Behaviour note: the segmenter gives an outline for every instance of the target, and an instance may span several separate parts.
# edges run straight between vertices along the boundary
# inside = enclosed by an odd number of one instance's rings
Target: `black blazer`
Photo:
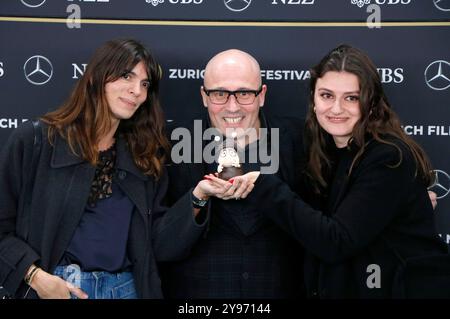
[[[52,273],[65,251],[79,222],[87,201],[96,168],[73,154],[65,140],[57,136],[52,147],[47,138],[47,127],[42,123],[43,142],[32,194],[24,194],[24,182],[27,177],[33,149],[34,130],[30,122],[14,130],[1,153],[0,164],[0,284],[10,292],[22,298],[28,289],[23,280],[25,273],[31,264],[35,263],[48,272]],[[128,254],[133,266],[133,272],[138,296],[142,298],[162,298],[162,293],[156,260],[171,260],[184,257],[202,232],[205,226],[196,224],[192,212],[191,200],[189,196],[182,197],[169,211],[162,204],[168,185],[167,172],[157,181],[144,174],[135,166],[124,139],[119,137],[116,142],[117,152],[115,179],[136,206],[132,216],[128,244]],[[29,236],[26,241],[16,235],[16,217],[20,199],[32,195]],[[37,297],[32,288],[26,297]]]
[[[425,186],[415,175],[416,166],[411,153],[401,141],[392,138],[392,142],[402,151],[402,161],[398,167],[389,167],[399,162],[399,152],[395,147],[374,141],[369,144],[363,156],[348,178],[334,181],[335,189],[323,211],[316,210],[306,203],[285,184],[275,176],[261,175],[256,182],[254,190],[249,196],[249,200],[304,245],[308,255],[305,267],[305,279],[309,296],[327,298],[390,298],[394,274],[400,262],[386,243],[389,242],[404,258],[436,253],[445,253],[447,248],[437,235],[433,210]],[[381,268],[381,288],[368,288],[367,281],[373,272],[369,266],[375,264]],[[348,173],[353,156],[348,154],[340,162],[337,169]]]
[[[269,219],[262,216],[263,220],[247,233],[242,232],[225,214],[218,215],[213,202],[210,201],[210,223],[206,232],[193,247],[191,256],[181,261],[161,265],[163,289],[166,297],[173,298],[291,298],[304,296],[302,265],[303,261],[302,248],[294,239]],[[266,121],[269,128],[280,128],[280,163],[278,175],[291,186],[295,188],[296,159],[302,158],[302,147],[301,133],[303,121],[291,118],[270,118]],[[170,184],[168,194],[169,204],[190,193],[192,189],[209,171],[205,162],[195,164],[185,163],[172,164],[168,169]],[[194,126],[191,122],[187,127],[193,137]],[[203,119],[202,133],[206,128],[208,121]],[[244,198],[241,204],[251,207]]]

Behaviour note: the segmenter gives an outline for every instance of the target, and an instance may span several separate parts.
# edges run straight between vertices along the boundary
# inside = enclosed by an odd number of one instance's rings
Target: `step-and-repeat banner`
[[[0,146],[4,143],[11,131],[27,119],[33,118],[57,107],[68,95],[75,82],[80,78],[95,48],[111,38],[135,37],[149,47],[160,63],[164,72],[161,90],[162,101],[167,120],[172,121],[198,117],[204,112],[199,91],[206,62],[219,51],[231,48],[241,49],[254,55],[261,64],[263,80],[269,89],[264,110],[269,114],[303,117],[306,111],[306,97],[310,67],[332,48],[342,43],[347,43],[365,50],[375,62],[392,105],[401,117],[406,132],[414,137],[427,151],[434,165],[438,179],[433,189],[439,196],[437,212],[439,232],[450,244],[450,0],[185,0],[1,0],[0,8]]]

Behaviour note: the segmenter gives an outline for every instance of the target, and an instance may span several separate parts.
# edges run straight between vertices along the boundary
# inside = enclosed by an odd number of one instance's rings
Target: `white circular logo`
[[[243,11],[249,7],[251,3],[251,0],[224,0],[224,3],[227,8],[232,11],[237,12]]]
[[[437,8],[442,11],[450,11],[450,0],[434,0],[433,2],[436,7]]]
[[[53,67],[49,59],[40,55],[36,55],[31,57],[25,62],[24,67],[24,73],[27,80],[31,83],[35,85],[42,85],[48,82],[51,78],[53,74]]]
[[[45,3],[46,0],[21,0],[22,3],[26,6],[31,8],[35,8],[40,6]]]
[[[437,60],[439,61],[435,61],[428,66],[425,71],[425,80],[427,85],[434,90],[444,90],[450,87],[450,63],[446,61],[442,60]]]
[[[429,189],[437,194],[437,199],[440,199],[446,197],[450,192],[450,176],[445,172],[441,170],[434,170],[435,178],[433,185],[430,186]]]

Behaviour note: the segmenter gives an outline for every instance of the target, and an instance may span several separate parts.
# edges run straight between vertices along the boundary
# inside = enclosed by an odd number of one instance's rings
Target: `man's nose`
[[[230,95],[228,100],[226,109],[230,112],[235,112],[239,110],[240,108],[240,104],[238,103],[235,95]]]

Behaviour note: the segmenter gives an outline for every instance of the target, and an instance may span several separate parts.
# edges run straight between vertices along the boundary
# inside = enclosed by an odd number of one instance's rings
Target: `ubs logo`
[[[193,4],[197,5],[202,3],[204,1],[202,0],[169,0],[168,2],[171,4],[180,4],[184,5],[189,4]],[[164,3],[164,0],[145,0],[146,3],[150,3],[154,6],[156,7],[158,5]]]
[[[157,6],[157,5],[162,3],[165,1],[163,0],[146,0],[147,3],[151,3],[153,6]]]
[[[359,8],[364,7],[362,6],[366,5],[370,4],[370,0],[351,0],[352,5],[353,4],[356,4]]]

